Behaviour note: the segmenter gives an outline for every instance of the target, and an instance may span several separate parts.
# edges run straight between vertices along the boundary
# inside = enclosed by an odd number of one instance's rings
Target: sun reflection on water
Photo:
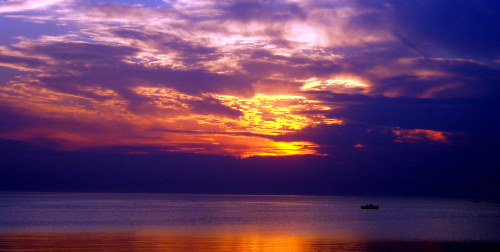
[[[463,243],[435,241],[372,241],[355,238],[345,239],[292,235],[274,234],[233,234],[219,233],[207,235],[171,231],[126,231],[104,232],[42,232],[20,233],[0,233],[0,250],[11,251],[287,251],[291,252],[298,251],[436,251],[456,251],[456,249],[464,249],[464,251],[496,251],[498,244],[492,243],[481,243],[477,242]]]

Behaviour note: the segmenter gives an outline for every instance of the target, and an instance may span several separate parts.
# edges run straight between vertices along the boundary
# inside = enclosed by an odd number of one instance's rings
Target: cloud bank
[[[265,1],[158,1],[145,4],[123,1],[5,1],[0,3],[0,16],[34,25],[44,23],[66,28],[60,35],[20,36],[13,43],[0,45],[0,67],[5,74],[0,83],[0,102],[5,120],[0,127],[0,137],[28,141],[50,140],[58,148],[75,150],[99,147],[123,146],[150,147],[158,150],[239,156],[312,154],[328,155],[342,148],[376,149],[380,147],[395,148],[399,145],[460,145],[488,143],[487,138],[497,137],[500,51],[496,29],[500,16],[494,1],[371,1]]]

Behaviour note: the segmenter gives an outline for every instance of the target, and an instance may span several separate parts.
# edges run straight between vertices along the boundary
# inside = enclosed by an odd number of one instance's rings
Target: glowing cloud
[[[450,143],[448,137],[452,135],[451,133],[425,129],[401,129],[397,128],[392,131],[396,137],[395,142],[406,142],[415,143],[428,141],[432,142],[441,143]]]

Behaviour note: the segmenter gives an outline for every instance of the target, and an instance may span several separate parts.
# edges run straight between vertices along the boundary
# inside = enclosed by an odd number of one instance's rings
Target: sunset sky
[[[1,0],[0,8],[0,139],[21,142],[53,151],[96,153],[112,150],[125,154],[205,154],[247,159],[262,156],[304,155],[331,160],[338,156],[368,163],[376,156],[384,155],[389,159],[399,153],[425,152],[438,160],[442,152],[451,153],[450,159],[484,160],[483,164],[459,169],[490,170],[482,175],[498,180],[498,171],[493,168],[499,154],[500,28],[499,5],[497,1],[457,0],[432,1],[428,0],[323,1],[315,0],[263,1],[209,0]],[[398,161],[401,166],[419,157],[413,156]],[[472,158],[462,157],[465,152]]]

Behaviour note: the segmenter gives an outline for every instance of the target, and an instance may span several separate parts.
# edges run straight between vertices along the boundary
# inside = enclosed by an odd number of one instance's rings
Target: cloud
[[[428,142],[445,143],[449,143],[448,137],[452,134],[444,132],[435,131],[431,130],[418,129],[406,130],[398,129],[394,129],[393,132],[397,137],[395,141],[398,142]]]
[[[369,83],[369,95],[381,95],[391,97],[400,97],[404,96],[426,98],[468,98],[490,96],[498,93],[499,89],[495,84],[500,78],[500,69],[479,61],[457,58],[423,58],[400,46],[392,48],[385,46],[381,47],[365,48],[362,54],[356,54],[344,57],[338,64],[334,75],[345,75],[364,80]]]
[[[345,149],[349,149],[361,145],[370,148],[380,148],[390,146],[394,143],[395,137],[393,133],[389,128],[385,127],[359,123],[343,123],[345,124],[322,125],[310,126],[297,132],[277,136],[276,139],[280,141],[289,141],[293,140],[298,141],[307,141],[315,143],[323,147],[318,149],[325,153],[331,153],[338,152]]]
[[[160,50],[166,53],[174,54],[172,60],[181,62],[182,65],[192,67],[196,67],[198,63],[205,61],[212,62],[223,56],[216,48],[203,45],[184,40],[176,35],[165,33],[158,31],[147,32],[128,29],[117,29],[111,31],[112,34],[121,38],[143,42],[147,46],[155,48],[156,50]]]
[[[268,21],[272,22],[289,20],[293,18],[306,19],[307,14],[300,6],[295,3],[287,3],[284,1],[271,1],[247,0],[245,1],[234,1],[222,8],[225,14],[221,16],[221,19],[234,19],[246,22],[254,20],[259,21]]]
[[[188,103],[194,113],[201,114],[210,114],[227,116],[231,118],[238,118],[244,114],[239,110],[233,109],[224,105],[218,100],[212,97],[207,97],[202,100],[198,100],[190,101]]]
[[[126,60],[132,58],[141,51],[136,47],[108,44],[98,44],[79,42],[57,42],[53,43],[28,43],[12,48],[9,52],[26,55],[27,56],[11,56],[7,55],[0,57],[0,64],[20,69],[27,68],[38,71],[43,70],[46,74],[37,78],[39,82],[51,88],[61,91],[84,95],[84,92],[80,91],[82,87],[92,87],[99,86],[111,89],[128,99],[130,103],[141,102],[142,98],[131,91],[134,87],[151,85],[149,86],[172,87],[184,93],[199,95],[205,92],[219,92],[223,90],[228,90],[237,93],[245,93],[251,90],[251,80],[246,76],[239,74],[219,74],[200,69],[177,70],[167,67],[150,67],[146,65],[126,62]]]
[[[342,118],[349,121],[389,127],[402,127],[410,129],[427,129],[439,131],[479,132],[494,125],[497,120],[495,116],[496,110],[498,103],[495,99],[430,99],[403,97],[396,98],[384,97],[374,97],[363,95],[331,94],[318,93],[315,98],[333,106],[337,105],[337,109],[331,111],[330,117]]]
[[[0,13],[7,13],[20,12],[46,8],[54,5],[59,4],[66,2],[68,2],[68,0],[8,0],[0,2]]]
[[[19,56],[5,55],[1,55],[0,53],[0,65],[2,66],[25,71],[35,71],[40,67],[44,66],[47,63],[42,60],[34,58],[28,57]]]
[[[58,5],[57,10],[43,7],[56,6],[53,1],[40,2],[38,11],[24,15],[20,13],[9,14],[4,17],[34,22],[52,22],[68,30],[67,34],[34,38],[17,37],[14,44],[0,46],[0,66],[16,70],[16,77],[5,79],[0,88],[0,101],[6,104],[9,116],[24,109],[24,116],[42,115],[46,119],[75,121],[75,125],[91,125],[93,120],[125,125],[122,138],[116,133],[117,143],[129,145],[155,145],[163,141],[171,150],[231,153],[235,155],[237,148],[226,139],[220,143],[232,148],[211,143],[236,132],[248,132],[246,136],[260,143],[254,147],[264,152],[275,154],[291,147],[293,142],[306,142],[309,155],[320,148],[363,146],[368,148],[378,145],[390,146],[398,140],[417,138],[432,140],[432,136],[443,134],[448,143],[459,143],[461,134],[480,134],[493,131],[491,125],[496,124],[494,98],[498,96],[499,68],[493,61],[498,46],[492,43],[496,35],[491,28],[496,11],[487,1],[465,1],[463,6],[452,6],[450,1],[435,3],[423,1],[329,1],[193,1],[183,0],[154,5],[134,5],[121,2],[73,1]],[[87,146],[95,143],[108,132],[100,123],[95,123],[99,129],[90,141],[85,141],[79,127],[69,124],[57,134],[44,126],[30,136],[81,141]],[[30,1],[7,1],[0,6],[27,10],[36,5]],[[23,135],[10,125],[4,135],[15,139]],[[194,132],[206,132],[203,138],[193,138]],[[247,147],[238,148],[246,153],[259,153]],[[460,35],[467,35],[467,43],[457,42]],[[104,137],[106,146],[112,144],[112,138]],[[462,20],[461,16],[473,20],[472,25]],[[20,120],[28,125],[37,125],[29,120]],[[158,140],[151,140],[153,134],[159,133]],[[434,9],[446,16],[433,14]],[[472,10],[464,14],[464,6]],[[174,134],[184,132],[184,138]]]
[[[55,60],[62,61],[69,61],[74,64],[74,62],[81,62],[89,64],[94,64],[100,62],[106,63],[107,64],[116,63],[127,56],[132,56],[140,50],[131,47],[116,45],[111,45],[95,44],[79,42],[56,42],[56,43],[32,45],[32,47],[24,48],[19,48],[19,50],[27,54],[34,53],[48,56]]]

